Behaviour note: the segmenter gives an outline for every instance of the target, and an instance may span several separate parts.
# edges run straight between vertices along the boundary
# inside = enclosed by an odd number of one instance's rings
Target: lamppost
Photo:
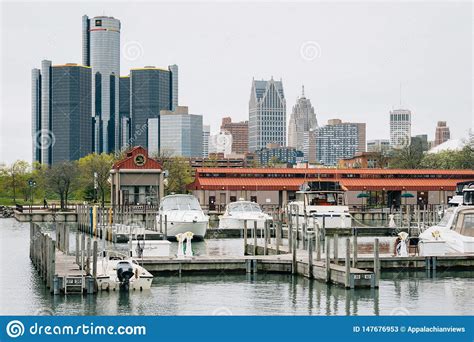
[[[28,181],[28,185],[30,189],[30,213],[32,212],[33,198],[33,188],[36,187],[37,184],[35,180],[31,178]]]

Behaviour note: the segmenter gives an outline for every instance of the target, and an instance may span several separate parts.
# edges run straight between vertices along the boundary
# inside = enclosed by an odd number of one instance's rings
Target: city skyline
[[[341,38],[341,32],[324,35],[313,30],[287,33],[280,37],[287,47],[280,57],[262,64],[262,60],[274,51],[275,38],[260,47],[263,57],[250,61],[242,56],[245,72],[239,75],[226,57],[237,48],[254,45],[259,35],[251,36],[252,25],[244,29],[232,18],[221,34],[215,34],[206,23],[194,32],[184,32],[174,25],[170,33],[172,41],[184,41],[190,50],[196,49],[195,35],[201,35],[208,52],[221,52],[211,59],[207,54],[198,53],[183,60],[182,48],[175,43],[160,45],[161,51],[153,50],[152,38],[143,25],[133,18],[134,8],[125,13],[123,5],[98,6],[87,4],[74,7],[55,4],[54,14],[45,14],[47,6],[26,10],[25,17],[38,16],[43,20],[34,19],[29,27],[24,26],[15,35],[19,41],[25,41],[30,49],[18,55],[19,46],[5,32],[6,27],[12,30],[19,24],[10,20],[26,9],[24,4],[3,4],[2,45],[6,52],[2,62],[2,113],[13,113],[9,116],[2,114],[2,154],[0,161],[10,162],[16,159],[31,160],[31,135],[27,129],[19,132],[11,128],[17,126],[30,127],[31,105],[25,98],[31,91],[31,70],[42,59],[52,60],[56,63],[81,63],[81,18],[83,14],[100,15],[106,7],[106,14],[118,18],[122,23],[121,57],[132,42],[138,50],[138,57],[122,58],[121,71],[148,65],[162,66],[177,63],[181,69],[180,103],[191,106],[204,115],[204,123],[212,124],[211,131],[217,131],[221,117],[228,114],[234,122],[248,120],[248,87],[252,77],[257,80],[270,78],[283,79],[287,102],[287,122],[289,116],[288,109],[294,105],[303,83],[306,87],[306,93],[318,110],[318,120],[322,123],[335,116],[345,121],[367,123],[367,139],[381,139],[389,137],[389,111],[398,107],[400,80],[403,90],[402,106],[412,110],[413,134],[427,133],[432,141],[437,120],[447,120],[454,138],[461,138],[467,135],[466,123],[472,113],[470,98],[472,87],[468,82],[470,75],[461,70],[472,57],[463,39],[470,26],[465,23],[469,16],[464,16],[463,6],[406,4],[399,7],[408,7],[413,10],[405,19],[407,26],[387,33],[393,44],[407,43],[402,52],[413,47],[415,38],[423,38],[423,48],[410,51],[412,63],[406,62],[406,54],[390,56],[395,67],[383,66],[392,77],[380,87],[376,83],[377,78],[367,77],[375,70],[367,66],[358,54],[351,60],[334,55],[333,39]],[[336,15],[341,5],[303,4],[297,8],[289,4],[257,4],[256,11],[284,16],[285,9],[291,9],[288,15],[304,14],[306,8],[319,8],[322,12]],[[367,4],[353,8],[357,11],[366,7],[392,21],[402,9],[385,5]],[[452,25],[450,33],[457,32],[461,36],[454,43],[436,27],[436,19],[442,13]],[[457,92],[450,87],[451,94],[444,103],[440,98],[446,88],[430,83],[436,75],[444,83],[452,83]],[[368,37],[360,41],[360,53],[366,57],[370,54],[363,47],[374,43],[375,33],[363,28]],[[433,42],[435,33],[441,34],[443,47],[457,47],[456,52],[448,48],[425,60],[439,42]],[[5,68],[5,65],[26,65],[18,79],[13,78],[9,70],[17,68]],[[433,67],[448,62],[456,56],[456,63],[450,66],[450,75]],[[161,3],[143,5],[170,11],[181,6]],[[415,18],[423,23],[413,37],[407,37]],[[216,10],[227,14],[236,7],[232,4],[218,4]],[[362,72],[366,73],[364,80],[365,87],[353,87],[353,83],[359,80]],[[206,87],[197,86],[203,79],[198,65],[205,69]],[[352,42],[342,40],[349,45],[338,52],[354,52]],[[422,62],[425,70],[406,73]],[[343,71],[328,77],[333,68],[342,66]],[[213,105],[211,100],[216,92],[222,100]],[[205,68],[200,64],[213,60],[213,68]],[[7,143],[17,146],[15,154],[8,150]],[[378,59],[381,47],[371,51]],[[276,29],[275,36],[282,29],[271,23],[271,28]],[[393,45],[387,44],[389,52],[397,51]],[[62,33],[51,28],[60,24]],[[204,12],[207,4],[195,9]],[[223,68],[233,71],[223,76]],[[354,97],[361,97],[364,101],[354,102]],[[13,63],[12,50],[18,53]],[[404,73],[393,78],[401,68]],[[430,89],[422,93],[423,84]],[[228,79],[228,85],[222,87],[223,81]],[[187,19],[192,20],[190,15],[184,14]],[[210,45],[212,39],[217,48]],[[350,69],[349,65],[361,67]],[[373,24],[381,25],[378,19]],[[44,18],[51,18],[51,24]],[[329,65],[329,71],[322,70]]]

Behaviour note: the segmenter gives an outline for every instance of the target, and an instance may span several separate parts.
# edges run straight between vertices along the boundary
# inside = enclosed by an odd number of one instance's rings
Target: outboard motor
[[[129,286],[130,280],[133,276],[134,275],[133,268],[130,262],[126,261],[120,261],[117,265],[116,270],[118,279],[120,282],[120,290],[127,291],[129,290]]]

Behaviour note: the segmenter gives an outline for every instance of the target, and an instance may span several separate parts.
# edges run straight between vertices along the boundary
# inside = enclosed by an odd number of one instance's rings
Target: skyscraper
[[[172,103],[171,74],[170,70],[157,68],[153,66],[146,66],[146,67],[132,69],[130,73],[130,118],[131,122],[130,129],[130,134],[133,140],[135,146],[142,146],[148,149],[148,120],[154,118],[158,119],[157,127],[158,129],[158,144],[157,149],[159,150],[161,132],[159,119],[161,110],[172,110]]]
[[[318,126],[315,112],[310,100],[305,97],[304,90],[304,85],[302,91],[302,95],[298,98],[296,103],[293,107],[292,114],[291,113],[288,129],[288,146],[293,147],[300,151],[306,151],[305,156],[306,161],[310,161],[314,159],[315,156],[310,156],[311,151],[315,151],[312,148],[314,136],[312,133]]]
[[[411,111],[406,109],[398,109],[390,111],[390,146],[393,148],[401,148],[410,145],[411,141]]]
[[[355,123],[343,122],[338,119],[328,120],[327,126],[318,127],[315,131],[316,149],[316,157],[317,161],[325,165],[336,165],[339,159],[352,157],[358,152],[365,152],[365,134],[366,127],[365,123]]]
[[[172,98],[172,102],[171,111],[175,111],[178,105],[178,66],[175,64],[169,66],[169,70],[171,73],[171,86]]]
[[[50,61],[42,61],[42,69],[33,69],[32,74],[32,125],[33,147],[33,160],[41,163],[50,165],[58,162],[76,160],[92,152],[92,142],[91,87],[91,69],[76,64],[52,65]]]
[[[209,147],[210,129],[210,125],[203,125],[203,151],[202,156],[203,158],[207,158],[209,155]]]
[[[168,153],[175,156],[190,157],[202,157],[203,151],[203,132],[202,115],[189,114],[188,107],[182,106],[178,106],[175,111],[167,110],[162,110],[160,114],[160,151]]]
[[[38,139],[40,139],[41,131],[41,70],[36,68],[32,70],[32,96],[31,100],[32,108],[32,125],[31,129],[32,137],[32,162],[41,162],[41,149],[38,143]]]
[[[82,45],[83,65],[92,67],[92,102],[94,121],[95,125],[94,130],[94,148],[95,152],[112,152],[120,149],[120,132],[119,99],[120,55],[120,33],[121,25],[119,20],[112,17],[101,16],[90,18],[85,14],[82,18],[82,36],[83,40]]]
[[[232,120],[229,116],[222,119],[221,127],[221,131],[226,131],[232,135],[232,141],[231,152],[237,154],[244,154],[248,152],[248,121],[232,122]]]
[[[259,81],[253,80],[249,105],[249,151],[254,151],[265,147],[271,143],[276,143],[282,146],[286,146],[286,102],[283,89],[282,81],[274,81],[272,77],[270,81]]]
[[[435,134],[434,146],[437,146],[449,140],[450,138],[450,130],[448,126],[446,121],[438,121],[437,124]]]
[[[119,80],[119,107],[120,129],[120,135],[119,133],[120,141],[120,147],[123,149],[128,149],[129,147],[133,147],[133,141],[130,132],[130,76],[121,76]]]

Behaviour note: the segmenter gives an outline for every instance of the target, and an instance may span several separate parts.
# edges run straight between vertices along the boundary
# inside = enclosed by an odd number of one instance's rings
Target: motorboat
[[[469,254],[474,253],[474,185],[468,188],[463,190],[463,200],[462,204],[456,207],[451,207],[447,209],[441,221],[435,225],[430,227],[421,233],[419,237],[420,251],[420,255],[429,256],[434,256],[443,255],[451,253],[465,253]]]
[[[300,191],[296,191],[296,199],[288,204],[288,212],[294,226],[297,226],[299,230],[305,220],[308,228],[314,228],[315,224],[322,228],[350,228],[352,224],[349,208],[345,203],[345,190],[340,186],[339,182],[327,181],[314,181],[305,183],[300,187]]]
[[[200,240],[204,239],[209,222],[209,216],[205,215],[196,197],[192,195],[179,194],[165,196],[160,202],[159,211],[157,217],[157,224],[160,225],[160,218],[163,226],[166,221],[167,225],[167,236],[172,238],[179,234],[190,232],[194,233],[194,239]]]
[[[153,280],[153,275],[143,267],[139,265],[135,259],[122,255],[118,253],[114,253],[103,257],[102,260],[97,263],[97,285],[99,291],[114,291],[149,290]]]
[[[226,207],[225,213],[219,218],[219,228],[224,229],[242,229],[244,226],[244,222],[247,221],[247,227],[252,229],[257,221],[257,229],[263,229],[266,221],[272,220],[271,216],[263,212],[259,204],[241,199],[237,200],[239,201],[229,203]]]

